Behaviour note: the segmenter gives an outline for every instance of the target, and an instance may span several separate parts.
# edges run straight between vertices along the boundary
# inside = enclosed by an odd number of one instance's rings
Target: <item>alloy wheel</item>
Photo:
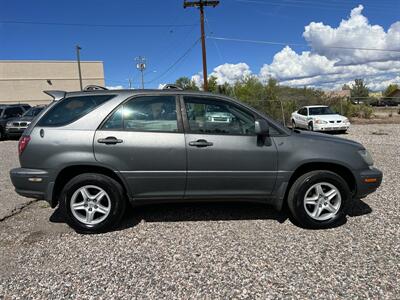
[[[337,187],[330,183],[325,182],[321,182],[315,184],[309,188],[305,194],[304,199],[304,207],[306,212],[309,216],[315,220],[320,221],[325,221],[334,218],[339,211],[341,206],[342,200],[341,195]]]
[[[70,204],[70,208],[73,215],[78,221],[86,225],[94,225],[98,224],[106,219],[110,213],[111,209],[111,202],[108,194],[101,188],[97,186],[93,185],[85,185],[74,192],[71,198]]]

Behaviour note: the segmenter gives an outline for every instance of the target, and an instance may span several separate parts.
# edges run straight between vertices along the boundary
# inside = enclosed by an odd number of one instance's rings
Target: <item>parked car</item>
[[[350,126],[349,119],[334,112],[330,107],[322,105],[316,105],[314,106],[305,106],[298,110],[292,113],[291,121],[293,129],[298,128],[302,128],[307,129],[311,131],[320,131],[324,132],[329,131],[338,131],[344,133],[347,131]]]
[[[371,106],[378,107],[384,107],[388,106],[392,107],[394,106],[398,106],[399,103],[397,101],[393,100],[392,100],[386,99],[388,100],[377,100],[370,103]]]
[[[18,194],[28,197],[47,200],[53,208],[59,205],[69,225],[79,232],[102,232],[117,224],[125,211],[127,202],[135,205],[158,202],[169,202],[231,200],[254,201],[272,205],[279,210],[286,203],[293,216],[301,226],[315,228],[326,228],[342,222],[353,198],[362,198],[375,191],[381,183],[382,172],[373,167],[373,161],[368,151],[359,143],[333,136],[289,130],[265,115],[242,103],[228,97],[202,92],[193,92],[170,89],[166,90],[103,90],[75,92],[48,92],[56,99],[34,120],[21,137],[18,147],[21,167],[10,171],[11,180]],[[233,115],[229,122],[215,122],[206,118],[210,106],[219,112]]]
[[[23,116],[21,115],[30,108],[30,106],[26,104],[9,104],[7,105],[3,104],[1,105],[0,106],[0,140],[4,139],[6,135],[6,124],[11,120],[17,117]]]
[[[39,106],[32,107],[25,112],[21,117],[14,118],[7,121],[6,126],[4,137],[4,138],[13,137],[15,136],[18,137],[22,135],[24,131],[29,125],[32,121],[45,107],[45,105],[37,105]]]

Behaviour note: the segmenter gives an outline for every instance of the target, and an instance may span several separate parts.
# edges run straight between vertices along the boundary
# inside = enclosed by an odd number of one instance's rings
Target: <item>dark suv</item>
[[[322,134],[288,130],[267,116],[242,103],[226,97],[202,92],[191,92],[176,90],[103,90],[66,93],[62,92],[48,92],[56,99],[30,125],[19,141],[20,168],[11,170],[11,179],[19,195],[47,200],[53,208],[58,204],[65,213],[68,223],[79,232],[97,232],[106,230],[120,220],[128,201],[132,204],[140,204],[166,201],[235,200],[256,201],[272,205],[280,210],[286,201],[290,211],[299,224],[305,227],[322,228],[333,226],[344,218],[353,198],[362,198],[375,191],[381,183],[382,173],[374,167],[371,156],[361,144],[350,140]],[[224,116],[224,122],[209,117],[210,110]]]
[[[12,137],[20,137],[32,121],[45,107],[45,105],[38,105],[28,109],[28,110],[24,112],[22,116],[14,118],[8,120],[6,124],[4,136],[5,138]]]
[[[30,107],[30,105],[26,104],[8,104],[4,105],[0,105],[0,140],[4,139],[6,135],[6,126],[9,121],[17,117],[21,117]]]

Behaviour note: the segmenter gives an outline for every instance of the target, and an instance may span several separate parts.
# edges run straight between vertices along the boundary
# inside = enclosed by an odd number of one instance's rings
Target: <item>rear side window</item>
[[[79,119],[93,110],[100,105],[104,103],[114,97],[114,95],[100,95],[96,96],[82,96],[72,97],[66,98],[53,106],[40,120],[38,123],[39,126],[63,126],[71,123]]]
[[[174,96],[144,96],[131,99],[118,108],[103,125],[102,129],[115,130],[158,132],[177,132],[178,128],[176,108],[176,101]]]

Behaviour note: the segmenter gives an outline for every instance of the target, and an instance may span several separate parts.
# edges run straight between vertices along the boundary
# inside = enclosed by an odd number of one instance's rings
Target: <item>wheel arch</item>
[[[125,193],[128,197],[129,190],[125,182],[118,173],[111,169],[104,166],[90,165],[71,165],[65,167],[59,171],[55,180],[53,189],[52,193],[52,197],[51,206],[54,208],[58,203],[58,199],[60,195],[65,184],[74,177],[81,174],[86,173],[95,173],[104,175],[109,177],[115,180],[120,183]]]
[[[297,168],[291,176],[289,180],[287,188],[285,194],[285,202],[286,202],[289,191],[296,180],[298,178],[304,174],[313,171],[320,170],[324,170],[333,172],[337,174],[343,178],[348,185],[352,195],[356,195],[357,189],[356,178],[352,172],[349,168],[343,165],[337,163],[327,162],[309,162],[301,165]]]

